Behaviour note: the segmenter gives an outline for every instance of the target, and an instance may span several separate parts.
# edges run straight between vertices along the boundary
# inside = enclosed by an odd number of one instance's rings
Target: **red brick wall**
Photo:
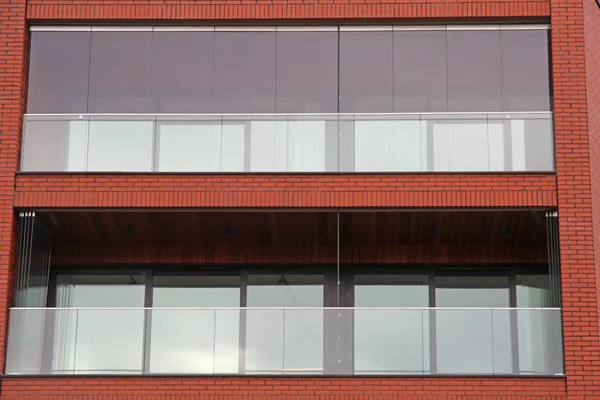
[[[15,206],[23,208],[107,207],[120,208],[134,207],[138,208],[167,207],[192,208],[246,208],[250,207],[285,208],[411,208],[434,207],[444,208],[463,207],[538,207],[551,208],[557,205],[555,174],[452,174],[360,175],[173,175],[155,174],[94,175],[76,174],[42,175],[22,174],[17,177]]]
[[[592,222],[592,194],[590,176],[590,147],[588,129],[586,89],[586,67],[584,29],[584,0],[552,0],[551,9],[552,19],[551,28],[554,93],[557,170],[558,207],[561,269],[561,280],[570,283],[562,285],[563,307],[564,344],[568,396],[572,398],[589,398],[600,394],[600,345],[593,233]]]
[[[25,100],[27,62],[25,57],[28,37],[26,33],[25,15],[26,9],[25,0],[0,0],[0,152],[0,343],[3,344],[7,326],[8,307],[12,302],[14,249],[15,245],[14,212],[13,212],[15,172],[18,168],[21,144],[20,137]],[[0,344],[0,366],[3,365],[5,351],[4,346]]]
[[[585,39],[588,115],[590,142],[592,193],[594,240],[595,259],[596,271],[596,293],[599,300],[600,298],[600,7],[595,0],[585,0],[584,6],[585,16]],[[600,300],[598,304],[600,315]]]
[[[368,395],[392,399],[407,398],[413,399],[417,398],[462,399],[469,396],[494,400],[503,398],[520,399],[545,398],[565,398],[565,381],[561,378],[427,378],[389,378],[384,377],[366,378],[323,378],[319,377],[301,378],[239,377],[177,378],[162,377],[146,378],[19,378],[8,377],[2,381],[2,395],[7,398],[21,396],[39,399],[43,396],[54,395],[79,396],[92,393],[103,396],[127,396],[139,399],[162,399],[169,394],[176,398],[187,395],[191,398],[213,398],[222,394],[222,399],[244,395],[257,399],[273,398],[277,399],[301,396],[312,398],[321,395],[323,399],[328,398],[333,395],[348,396],[356,395],[355,400]]]

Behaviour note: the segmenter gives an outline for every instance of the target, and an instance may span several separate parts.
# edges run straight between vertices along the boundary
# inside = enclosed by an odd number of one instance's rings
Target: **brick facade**
[[[442,1],[436,2],[349,0],[306,1],[281,0],[181,2],[168,0],[160,3],[139,0],[105,2],[97,1],[0,0],[0,61],[0,152],[0,315],[0,367],[4,364],[5,338],[8,307],[12,304],[14,231],[14,208],[221,208],[341,208],[348,207],[371,208],[484,208],[558,208],[559,212],[566,369],[566,378],[310,378],[226,377],[204,378],[2,378],[1,393],[3,398],[99,394],[107,396],[136,395],[142,398],[201,394],[205,396],[255,394],[258,398],[300,395],[388,395],[396,397],[439,396],[507,398],[595,398],[600,392],[600,344],[598,262],[593,252],[600,252],[599,222],[592,226],[592,193],[599,191],[590,179],[599,174],[597,155],[590,158],[590,149],[600,151],[600,58],[590,54],[600,54],[600,13],[594,0],[564,0]],[[509,21],[522,20],[551,22],[557,174],[335,175],[141,175],[27,174],[14,175],[19,163],[21,121],[25,103],[27,60],[27,23],[100,20],[104,22],[137,21],[181,22],[250,20],[287,21],[376,21]],[[109,260],[138,261],[136,249],[112,250]],[[82,261],[71,253],[63,260]],[[93,254],[85,254],[85,261],[94,261]],[[599,218],[597,202],[593,212]]]

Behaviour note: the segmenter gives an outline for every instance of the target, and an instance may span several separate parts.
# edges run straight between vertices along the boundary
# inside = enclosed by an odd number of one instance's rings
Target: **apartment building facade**
[[[6,398],[56,396],[254,396],[258,398],[336,395],[414,397],[592,398],[600,393],[600,311],[597,261],[600,257],[600,163],[600,6],[593,0],[322,2],[263,1],[151,2],[134,0],[111,2],[0,1],[1,82],[0,139],[2,179],[0,231],[0,335],[1,395]]]

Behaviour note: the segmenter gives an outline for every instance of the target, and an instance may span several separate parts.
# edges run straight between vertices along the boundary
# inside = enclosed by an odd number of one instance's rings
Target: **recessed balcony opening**
[[[556,275],[549,260],[553,213],[539,210],[401,212],[367,211],[345,212],[307,211],[154,212],[156,211],[71,211],[37,212],[30,230],[39,251],[30,244],[29,279],[21,279],[17,290],[18,307],[11,309],[7,374],[103,374],[362,375],[549,375],[562,374],[561,322]],[[52,252],[51,263],[41,255]]]

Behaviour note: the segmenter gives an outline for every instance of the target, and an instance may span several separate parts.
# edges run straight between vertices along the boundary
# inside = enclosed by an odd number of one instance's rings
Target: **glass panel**
[[[276,113],[337,113],[338,92],[337,88],[338,82],[338,56],[338,34],[336,30],[326,32],[277,32]]]
[[[117,113],[121,114],[134,113],[151,113],[152,73],[152,31],[126,31],[114,32],[96,31],[92,33],[91,46],[91,60],[89,90],[89,104],[88,109],[90,113]]]
[[[275,75],[276,53],[276,33],[272,32],[215,32],[214,97],[214,104],[213,113],[275,113]]]
[[[490,171],[490,151],[493,152],[497,149],[490,149],[488,134],[489,125],[486,117],[480,118],[467,119],[462,117],[437,121],[433,120],[427,122],[433,125],[433,163],[434,171],[451,171],[455,172]],[[502,125],[498,125],[495,130],[502,129]]]
[[[472,373],[485,374],[511,373],[511,361],[510,318],[508,310],[436,310],[437,373]],[[451,277],[437,276],[436,281],[436,307],[459,307],[509,307],[508,277]]]
[[[429,352],[429,310],[407,310],[391,309],[377,310],[372,308],[382,308],[429,307],[429,291],[427,276],[393,275],[355,275],[355,294],[354,333],[354,366],[356,374],[417,373],[429,372],[430,357]],[[358,309],[365,306],[372,309]]]
[[[280,275],[248,275],[247,306],[256,308],[247,310],[246,345],[246,373],[322,373],[323,365],[323,310],[308,309],[290,310],[272,310],[258,309],[262,307],[323,307],[323,277],[319,275]],[[266,330],[266,326],[271,328]]]
[[[339,112],[345,113],[362,112],[376,112],[385,113],[394,111],[393,102],[393,63],[392,30],[388,31],[372,31],[360,32],[344,31],[340,32],[339,56],[340,60],[340,85],[339,89],[340,101]]]
[[[156,31],[153,35],[152,62],[152,89],[153,113],[212,113],[214,48],[214,32],[168,32]]]
[[[87,107],[90,54],[90,42],[91,32],[45,32],[37,31],[31,33],[30,46],[31,48],[27,103],[27,113],[86,113]]]
[[[519,369],[520,374],[542,374],[547,372],[549,368],[551,349],[549,345],[551,332],[549,331],[550,325],[549,314],[541,310],[518,310]],[[550,306],[550,281],[548,275],[520,275],[516,277],[517,308],[545,308]]]
[[[87,166],[87,171],[128,172],[147,172],[153,170],[153,160],[154,122],[149,120],[113,120],[96,118],[90,121]]]
[[[356,172],[413,172],[426,170],[427,148],[426,121],[419,120],[418,116],[412,121],[408,115],[403,119],[396,117],[389,120],[382,116],[373,118],[361,117],[354,122],[354,149],[355,153],[354,166]]]
[[[394,69],[394,112],[444,112],[448,110],[447,59],[446,31],[396,31],[394,35],[393,63]]]
[[[502,83],[503,111],[550,111],[550,92],[548,31],[542,30],[508,30],[501,32],[502,58]]]
[[[150,373],[238,373],[239,323],[240,319],[239,310],[202,310],[192,309],[172,310],[160,310],[161,307],[179,308],[183,307],[208,308],[230,307],[235,308],[240,307],[240,276],[154,276],[151,340]]]
[[[448,112],[486,112],[502,110],[501,70],[502,66],[500,51],[500,31],[447,31],[448,84]]]
[[[87,150],[86,146],[88,127],[88,120],[84,118],[55,116],[51,118],[31,116],[24,116],[23,141],[21,171],[86,171],[86,156]]]
[[[56,306],[63,308],[68,307],[99,308],[83,310],[59,310],[55,318],[53,373],[141,373],[143,348],[144,310],[107,310],[104,308],[144,307],[144,275],[131,275],[58,275],[57,280],[57,295]]]

